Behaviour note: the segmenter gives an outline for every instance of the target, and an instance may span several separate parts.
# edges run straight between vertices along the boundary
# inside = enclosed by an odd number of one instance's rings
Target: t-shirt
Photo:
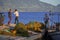
[[[8,16],[11,17],[11,12],[8,12]]]
[[[19,17],[17,16],[19,16],[19,12],[17,11],[14,12],[15,16]]]

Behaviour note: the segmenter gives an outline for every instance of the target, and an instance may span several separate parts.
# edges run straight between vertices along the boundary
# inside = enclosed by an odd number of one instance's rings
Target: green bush
[[[28,37],[29,35],[27,30],[23,28],[25,27],[23,27],[24,25],[20,23],[19,23],[15,26],[16,34],[17,36],[21,36]]]
[[[27,31],[20,28],[21,29],[16,30],[17,32],[17,36],[21,36],[28,37],[29,36]]]

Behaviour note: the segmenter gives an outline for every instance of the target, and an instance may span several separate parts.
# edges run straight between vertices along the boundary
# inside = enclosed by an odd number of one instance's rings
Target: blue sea
[[[25,24],[29,23],[31,20],[32,22],[35,21],[44,23],[44,18],[45,14],[48,14],[50,19],[50,24],[54,24],[54,22],[58,22],[59,19],[60,20],[60,16],[58,20],[58,16],[57,14],[60,14],[60,12],[54,12],[54,15],[49,15],[49,12],[19,12],[19,22],[21,22]],[[8,16],[8,12],[3,12],[5,16],[5,18],[4,23],[7,24],[9,20]],[[11,23],[14,23],[15,19],[15,16],[13,12],[12,15],[12,19]],[[52,20],[52,21],[51,22],[51,20]],[[59,21],[59,22],[60,22],[60,21]]]

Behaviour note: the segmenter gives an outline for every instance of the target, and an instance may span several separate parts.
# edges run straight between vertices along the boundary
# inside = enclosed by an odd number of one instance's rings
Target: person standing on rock
[[[16,17],[15,16],[15,20],[14,24],[19,23],[18,16],[19,18],[19,13],[17,9],[15,9],[14,13]]]
[[[11,9],[9,9],[8,14],[9,21],[8,22],[8,26],[11,22],[12,18],[12,13]]]
[[[45,14],[44,20],[45,26],[45,28],[49,27],[49,18],[48,14]]]

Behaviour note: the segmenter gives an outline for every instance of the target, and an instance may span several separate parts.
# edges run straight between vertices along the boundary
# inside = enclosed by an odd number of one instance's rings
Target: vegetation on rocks
[[[43,23],[37,22],[29,22],[29,23],[25,25],[28,30],[37,31],[42,31],[40,30],[45,28],[45,27]]]
[[[6,29],[0,30],[0,34],[5,35],[15,36],[19,36],[28,37],[29,35],[28,30],[35,31],[36,32],[40,32],[42,28],[43,30],[44,28],[44,24],[39,22],[29,22],[28,24],[24,24],[20,22],[21,23],[16,24],[16,26],[12,29],[8,28]]]
[[[0,14],[0,26],[3,25],[4,17],[4,16],[1,12]]]
[[[23,23],[20,23],[16,24],[15,28],[16,32],[16,35],[19,36],[23,36],[28,37],[29,36],[28,31],[27,29],[26,31],[25,25]]]

